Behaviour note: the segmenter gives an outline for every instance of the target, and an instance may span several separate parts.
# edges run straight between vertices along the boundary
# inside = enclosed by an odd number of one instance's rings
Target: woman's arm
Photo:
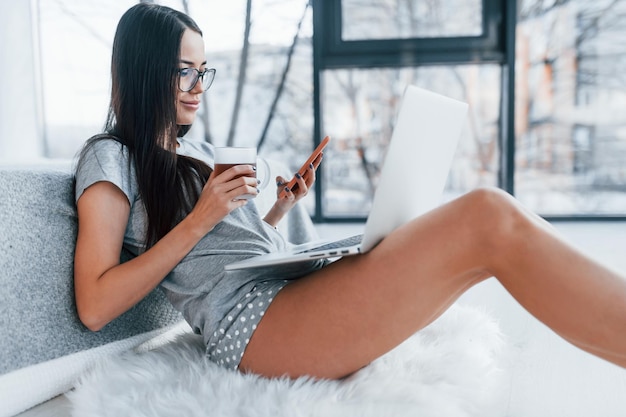
[[[74,280],[76,302],[79,318],[89,329],[96,331],[132,307],[154,289],[197,243],[207,233],[231,211],[246,204],[247,200],[234,200],[237,196],[256,192],[256,184],[251,166],[236,166],[213,178],[209,178],[196,205],[190,214],[150,249],[130,261],[120,264],[120,257],[124,234],[130,216],[130,204],[125,194],[110,182],[98,182],[87,188],[77,202],[79,225],[75,256]]]

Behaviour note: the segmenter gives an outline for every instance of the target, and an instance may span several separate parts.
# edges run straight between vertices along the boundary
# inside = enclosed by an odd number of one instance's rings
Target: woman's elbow
[[[96,309],[81,305],[77,300],[77,309],[78,317],[82,324],[91,331],[96,332],[101,330],[108,322],[102,318],[102,316]]]

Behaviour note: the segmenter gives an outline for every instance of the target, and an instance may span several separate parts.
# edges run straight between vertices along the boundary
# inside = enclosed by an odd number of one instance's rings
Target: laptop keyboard
[[[325,244],[299,252],[300,253],[316,252],[321,251],[325,251],[334,249],[347,247],[357,245],[361,243],[364,234],[360,234],[352,236]]]

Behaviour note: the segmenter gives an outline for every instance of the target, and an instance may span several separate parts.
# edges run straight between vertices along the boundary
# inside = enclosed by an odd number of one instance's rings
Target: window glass
[[[45,136],[47,143],[48,158],[72,158],[86,138],[100,131],[104,123],[109,99],[111,47],[117,22],[124,11],[135,3],[129,0],[112,2],[104,0],[87,1],[39,1],[40,46]]]
[[[533,210],[545,215],[600,214],[626,214],[626,78],[626,42],[622,42],[626,35],[626,1],[590,1],[575,0],[556,4],[533,0],[525,0],[521,2],[517,29],[516,74],[516,166],[515,186],[516,196]]]
[[[443,37],[478,36],[482,34],[482,0],[436,0],[432,1],[420,0],[342,0],[342,40],[393,39]]]
[[[496,65],[466,65],[462,66],[439,66],[399,69],[330,70],[323,72],[323,133],[333,136],[333,140],[327,149],[323,165],[324,173],[324,188],[323,207],[324,215],[342,217],[366,216],[370,209],[372,198],[405,86],[412,84],[470,103],[468,116],[448,180],[444,200],[457,196],[478,186],[497,184],[498,156],[498,120],[500,100],[500,67]]]

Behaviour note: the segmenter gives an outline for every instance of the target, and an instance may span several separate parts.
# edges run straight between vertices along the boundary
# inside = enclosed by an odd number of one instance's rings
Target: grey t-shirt
[[[218,324],[237,302],[259,282],[296,279],[322,267],[326,263],[320,260],[290,265],[232,271],[224,271],[224,265],[256,255],[283,249],[289,244],[279,232],[262,220],[252,199],[248,204],[231,212],[205,236],[162,282],[161,286],[170,301],[183,315],[196,333],[202,333],[206,341],[215,330]],[[135,256],[145,251],[146,212],[139,194],[134,164],[130,163],[128,149],[113,139],[105,139],[97,142],[91,147],[77,166],[75,198],[77,202],[86,188],[97,182],[108,181],[117,186],[127,197],[130,204],[130,214],[123,243],[125,249]],[[206,143],[179,138],[179,154],[202,160],[213,168],[213,147]]]

